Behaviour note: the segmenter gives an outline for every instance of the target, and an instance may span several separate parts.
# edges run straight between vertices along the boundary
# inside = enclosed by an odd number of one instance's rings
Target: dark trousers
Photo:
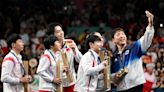
[[[130,89],[123,91],[117,91],[120,92],[143,92],[143,84],[141,85],[139,85]]]

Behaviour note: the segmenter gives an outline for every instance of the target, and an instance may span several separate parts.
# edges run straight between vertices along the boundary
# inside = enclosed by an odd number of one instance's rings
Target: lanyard
[[[120,56],[119,60],[120,58],[120,62],[119,62],[121,67],[124,68],[125,67],[124,54],[120,53],[122,54],[119,54]]]
[[[24,72],[25,75],[27,75],[23,65],[19,60],[17,56],[12,52],[11,52],[20,64],[21,66],[21,72]]]
[[[50,50],[47,51],[50,53],[54,60],[56,62],[55,58],[53,54]]]
[[[98,65],[101,63],[100,60],[99,56],[97,60]],[[95,57],[92,51],[90,51],[92,56],[93,56],[94,60],[95,58]]]

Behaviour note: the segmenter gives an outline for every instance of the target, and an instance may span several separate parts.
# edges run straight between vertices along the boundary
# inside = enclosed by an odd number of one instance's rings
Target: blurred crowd
[[[137,39],[141,37],[145,31],[146,24],[146,18],[143,12],[147,9],[150,10],[155,16],[155,20],[154,24],[156,33],[155,34],[152,44],[147,53],[143,58],[146,73],[146,63],[154,63],[154,69],[153,71],[155,75],[156,79],[156,84],[161,84],[155,88],[164,88],[164,30],[163,26],[164,20],[164,13],[161,11],[164,11],[164,0],[21,0],[7,0],[3,1],[0,1],[0,59],[1,63],[5,54],[9,51],[5,39],[12,33],[19,33],[23,40],[25,44],[25,48],[23,52],[22,52],[24,60],[29,60],[33,58],[38,60],[41,54],[45,48],[44,48],[43,44],[43,40],[46,34],[48,24],[52,22],[57,22],[61,23],[65,32],[66,37],[75,40],[75,41],[79,48],[82,53],[85,53],[86,51],[83,45],[86,37],[89,32],[87,29],[78,37],[75,32],[69,33],[69,36],[66,30],[70,27],[90,27],[94,26],[99,28],[99,30],[94,30],[99,32],[104,36],[105,42],[104,46],[108,49],[112,51],[116,48],[112,42],[111,35],[109,30],[104,30],[103,27],[109,27],[112,29],[118,27],[122,27],[126,32],[128,38],[128,42],[130,43]],[[74,66],[77,67],[79,66]]]

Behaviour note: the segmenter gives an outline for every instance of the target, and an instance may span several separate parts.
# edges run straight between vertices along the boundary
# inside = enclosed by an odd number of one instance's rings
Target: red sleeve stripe
[[[48,54],[44,54],[44,55],[41,56],[43,57],[47,57],[51,63],[50,56]]]
[[[10,57],[6,58],[3,60],[3,62],[8,61],[10,61],[14,63],[14,59]]]
[[[88,88],[87,92],[89,92],[89,88],[91,80],[91,76],[90,75],[88,84]],[[93,61],[92,67],[96,66],[95,65],[94,62],[96,61]]]

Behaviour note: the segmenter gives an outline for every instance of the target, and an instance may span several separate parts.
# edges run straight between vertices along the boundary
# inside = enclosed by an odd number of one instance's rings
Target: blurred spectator
[[[3,59],[2,56],[3,52],[1,48],[1,45],[0,48],[0,76],[1,74],[1,67]],[[3,89],[3,84],[0,80],[0,91],[4,90]]]
[[[5,39],[0,39],[0,42],[1,54],[0,53],[1,57],[4,57],[9,51],[7,44]]]
[[[150,63],[146,65],[146,72],[144,74],[146,81],[146,83],[144,83],[143,88],[143,92],[153,92],[153,89],[159,87],[161,83],[158,82],[157,84],[157,80],[156,77],[154,73],[154,69],[155,65],[152,63]]]
[[[28,29],[20,29],[20,34],[21,38],[23,41],[25,45],[29,45],[29,41],[30,39],[28,33],[27,35]]]
[[[36,73],[36,72],[38,65],[38,60],[35,58],[31,58],[30,60],[29,58],[29,63],[30,69],[29,67],[30,74],[33,78],[33,80],[28,86],[28,88],[29,92],[38,92],[39,86],[39,77]]]

